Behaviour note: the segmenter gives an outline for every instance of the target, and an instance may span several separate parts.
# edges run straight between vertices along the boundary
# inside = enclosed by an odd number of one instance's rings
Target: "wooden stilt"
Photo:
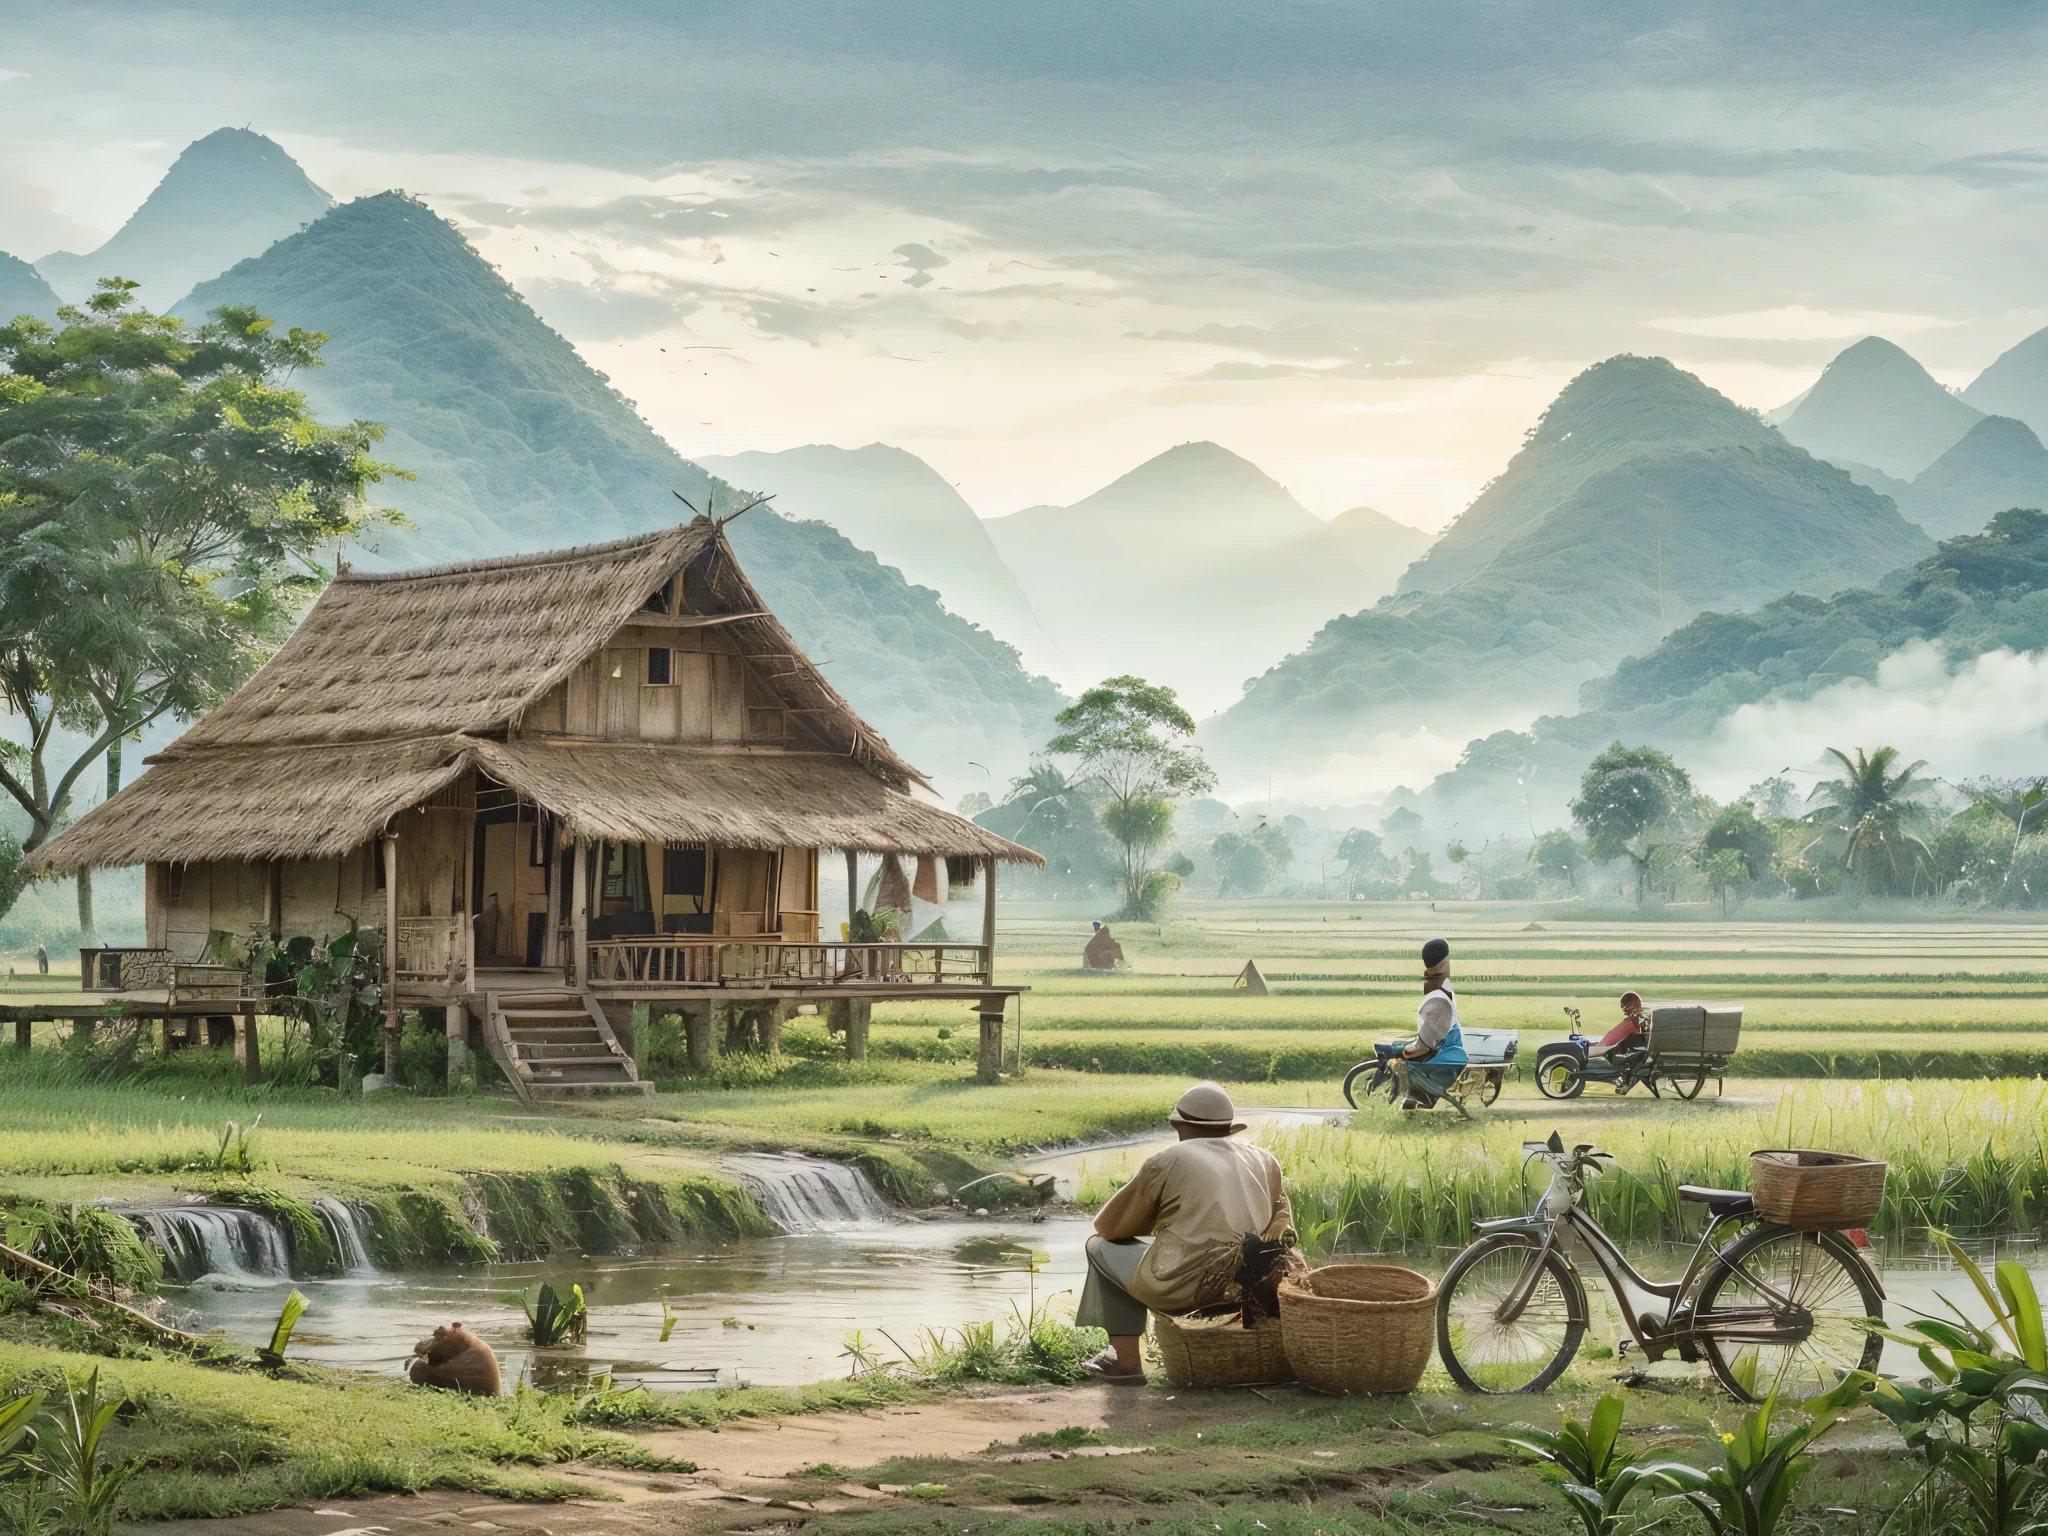
[[[252,1010],[244,1012],[241,1018],[241,1059],[246,1084],[256,1084],[263,1081],[257,1020],[257,1014]]]
[[[996,859],[991,855],[983,860],[984,899],[983,908],[982,956],[983,972],[981,980],[993,986],[995,975],[996,895]]]
[[[401,1041],[402,1017],[398,992],[399,961],[398,870],[398,840],[395,833],[387,833],[384,846],[386,885],[386,980],[383,1073],[388,1083],[403,1084],[404,1074]]]
[[[572,932],[571,984],[579,988],[588,984],[588,941],[589,839],[578,835],[574,848],[573,887],[571,894]]]
[[[852,921],[859,907],[858,858],[856,851],[850,849],[845,851],[845,857],[848,893],[847,904],[847,918],[850,932]]]
[[[986,998],[981,1005],[982,1010],[979,1014],[979,1044],[977,1078],[983,1083],[992,1084],[1000,1081],[1004,1052],[1005,1016],[1002,1011],[985,1011],[991,1008],[999,1010],[1003,1007],[1002,999]]]

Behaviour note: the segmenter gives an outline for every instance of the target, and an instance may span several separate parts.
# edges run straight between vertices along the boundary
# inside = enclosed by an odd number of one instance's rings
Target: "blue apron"
[[[1469,1061],[1463,1046],[1454,993],[1447,987],[1441,990],[1451,1003],[1452,1021],[1449,1030],[1435,1051],[1427,1058],[1410,1063],[1408,1070],[1410,1081],[1440,1096],[1453,1084]]]

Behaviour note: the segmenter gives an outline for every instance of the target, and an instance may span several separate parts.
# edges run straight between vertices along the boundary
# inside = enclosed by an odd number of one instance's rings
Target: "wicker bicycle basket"
[[[1404,1394],[1415,1389],[1432,1354],[1437,1284],[1425,1276],[1402,1267],[1386,1265],[1330,1265],[1281,1283],[1281,1317],[1288,1359],[1301,1383],[1322,1391],[1384,1395]]]
[[[1170,1382],[1177,1387],[1213,1387],[1286,1383],[1294,1379],[1283,1344],[1281,1321],[1275,1317],[1262,1318],[1251,1328],[1244,1327],[1235,1308],[1221,1315],[1207,1316],[1198,1313],[1179,1316],[1153,1314],[1153,1335]]]
[[[1820,1150],[1755,1150],[1751,1155],[1751,1191],[1759,1213],[1768,1221],[1796,1229],[1814,1231],[1867,1227],[1880,1213],[1888,1164],[1845,1154]]]

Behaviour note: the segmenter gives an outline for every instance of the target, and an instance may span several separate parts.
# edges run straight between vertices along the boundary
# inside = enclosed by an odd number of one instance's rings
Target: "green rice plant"
[[[1616,1158],[1611,1171],[1588,1185],[1588,1204],[1618,1240],[1685,1241],[1699,1218],[1676,1197],[1679,1183],[1746,1188],[1751,1150],[1770,1147],[1830,1148],[1884,1159],[1891,1167],[1876,1231],[1901,1238],[1928,1226],[1982,1232],[2040,1229],[2048,1219],[2048,1084],[2038,1082],[1818,1085],[1785,1094],[1774,1108],[1746,1114],[1677,1111],[1658,1119],[1603,1124],[1579,1111],[1559,1109],[1575,1139],[1595,1140]],[[1390,1251],[1464,1246],[1474,1220],[1525,1213],[1538,1191],[1523,1177],[1520,1155],[1521,1126],[1361,1116],[1356,1129],[1316,1126],[1269,1131],[1261,1137],[1282,1163],[1299,1231],[1316,1250]],[[1083,1200],[1106,1198],[1108,1180],[1084,1181]]]
[[[584,1342],[587,1326],[587,1311],[584,1294],[580,1284],[572,1284],[566,1299],[557,1293],[551,1283],[542,1282],[534,1293],[521,1293],[520,1299],[529,1321],[529,1336],[537,1346],[545,1347],[566,1343],[580,1344]]]
[[[295,1326],[309,1305],[306,1298],[294,1287],[283,1304],[268,1345],[258,1350],[258,1358],[267,1365],[277,1367],[284,1365],[284,1354]]]
[[[659,1297],[662,1319],[659,1341],[664,1344],[668,1343],[679,1316],[672,1308],[668,1295],[664,1292]]]

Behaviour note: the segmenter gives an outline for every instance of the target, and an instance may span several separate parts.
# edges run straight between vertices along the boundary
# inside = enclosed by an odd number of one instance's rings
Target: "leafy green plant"
[[[658,1298],[661,1306],[662,1322],[658,1342],[668,1343],[679,1316],[672,1307],[668,1296],[664,1293]]]
[[[284,1363],[284,1353],[296,1324],[309,1305],[306,1298],[294,1288],[284,1302],[268,1345],[257,1352],[260,1360],[274,1368]]]
[[[1838,1422],[1837,1414],[1858,1400],[1871,1379],[1862,1373],[1851,1373],[1834,1389],[1799,1405],[1810,1418],[1802,1426],[1772,1435],[1776,1392],[1744,1415],[1736,1432],[1722,1434],[1723,1465],[1706,1471],[1674,1460],[1639,1465],[1638,1478],[1671,1487],[1702,1516],[1711,1536],[1776,1536],[1795,1490],[1813,1466],[1809,1447]]]
[[[1621,1394],[1611,1393],[1602,1397],[1585,1425],[1564,1414],[1561,1427],[1555,1434],[1533,1429],[1502,1437],[1505,1443],[1551,1464],[1547,1480],[1553,1480],[1588,1536],[1608,1536],[1618,1530],[1623,1503],[1645,1482],[1645,1476],[1634,1455],[1623,1449],[1619,1436],[1625,1407]]]
[[[530,1338],[538,1346],[550,1346],[565,1343],[579,1344],[584,1341],[587,1327],[587,1308],[581,1284],[572,1284],[565,1299],[550,1283],[542,1282],[532,1294],[522,1293],[521,1301],[529,1321]]]
[[[36,1467],[47,1481],[50,1503],[64,1536],[110,1536],[119,1511],[123,1486],[137,1470],[135,1463],[113,1464],[105,1454],[102,1440],[123,1404],[120,1396],[101,1401],[97,1368],[82,1386],[66,1380],[55,1401],[41,1414]]]
[[[2048,1334],[2032,1279],[2022,1265],[2008,1260],[1994,1265],[1995,1285],[1947,1232],[1931,1234],[1963,1271],[1992,1315],[1991,1327],[1976,1325],[1944,1298],[1958,1321],[1924,1318],[1886,1336],[1913,1347],[1937,1385],[1931,1390],[1886,1380],[1874,1384],[1871,1404],[1901,1431],[1907,1445],[1925,1460],[1930,1493],[1951,1495],[1971,1530],[1986,1536],[2022,1536],[2048,1530]]]

